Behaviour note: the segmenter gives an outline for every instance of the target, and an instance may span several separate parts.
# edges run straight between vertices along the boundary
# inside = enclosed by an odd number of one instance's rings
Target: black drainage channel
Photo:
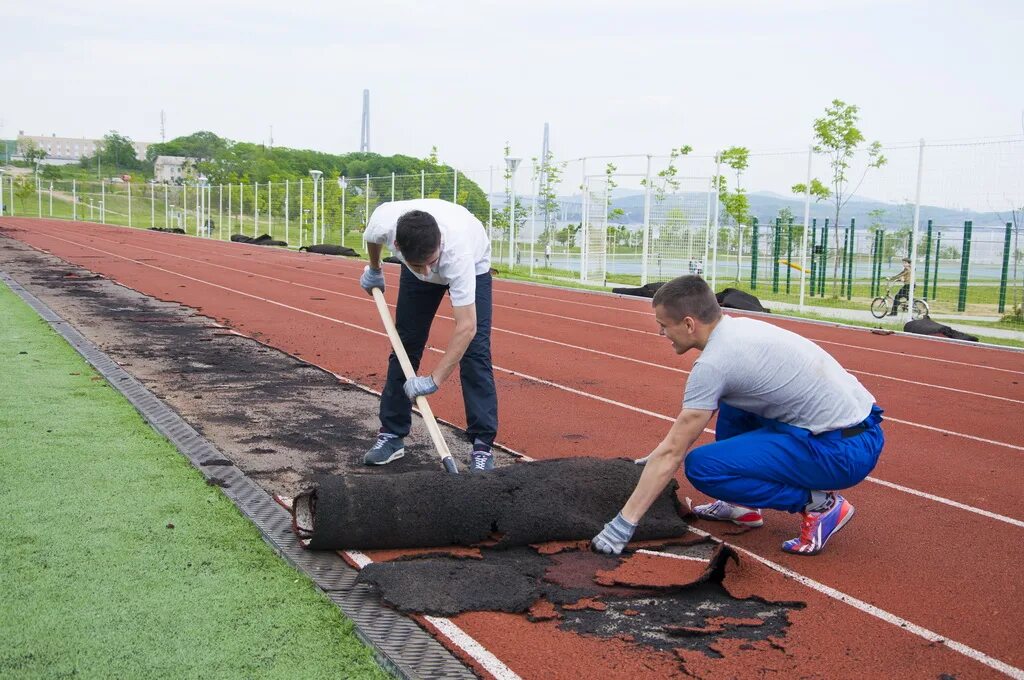
[[[294,567],[308,576],[354,623],[358,637],[373,650],[380,666],[402,679],[433,678],[472,679],[477,677],[442,645],[411,620],[384,606],[370,587],[354,584],[358,573],[333,552],[308,551],[301,547],[291,529],[289,514],[274,502],[269,494],[234,466],[221,464],[226,458],[177,414],[79,332],[5,272],[0,270],[0,279],[46,321],[116,389],[122,393],[152,427],[166,437],[209,479],[216,479],[221,489],[258,528],[267,542]]]

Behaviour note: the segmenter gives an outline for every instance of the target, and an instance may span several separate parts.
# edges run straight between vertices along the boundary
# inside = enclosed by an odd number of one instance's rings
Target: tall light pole
[[[516,171],[522,159],[521,158],[505,157],[506,166],[510,176],[511,187],[510,194],[511,201],[509,215],[509,267],[510,271],[514,271],[515,255],[515,206],[516,202],[515,185],[515,177]]]
[[[200,174],[198,178],[199,185],[198,190],[200,216],[198,220],[200,224],[200,230],[209,236],[208,223],[206,217],[208,207],[206,193],[207,178],[204,174]]]
[[[341,193],[340,204],[341,208],[340,241],[341,245],[344,246],[346,233],[345,228],[345,216],[346,202],[347,180],[342,174],[338,178],[338,185]]]
[[[313,180],[313,209],[312,213],[313,219],[313,244],[316,245],[318,215],[318,184],[324,172],[317,170],[309,170],[309,173]],[[322,214],[320,218],[322,221]]]

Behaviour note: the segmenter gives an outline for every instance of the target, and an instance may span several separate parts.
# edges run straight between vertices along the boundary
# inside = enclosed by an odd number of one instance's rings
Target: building
[[[59,137],[54,134],[50,136],[32,135],[25,135],[20,131],[17,140],[17,150],[14,158],[20,160],[24,158],[24,152],[30,143],[36,147],[46,152],[46,157],[42,162],[56,165],[76,163],[84,157],[95,155],[97,148],[102,145],[102,139]],[[145,159],[150,142],[133,142],[137,158],[141,160]]]
[[[161,184],[168,183],[180,183],[192,175],[196,163],[198,159],[188,157],[174,156],[161,156],[156,157],[154,164],[154,181]]]

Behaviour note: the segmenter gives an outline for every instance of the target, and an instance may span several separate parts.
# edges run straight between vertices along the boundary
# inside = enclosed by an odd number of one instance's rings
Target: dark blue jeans
[[[876,404],[863,424],[866,429],[854,436],[844,437],[842,431],[831,431],[815,435],[804,429],[759,416],[720,402],[716,431],[716,442],[698,447],[689,452],[684,461],[685,474],[694,487],[713,498],[749,507],[798,512],[809,502],[811,490],[830,491],[852,487],[862,481],[875,466],[884,445],[884,434],[881,427],[883,411]]]
[[[491,273],[476,275],[476,299],[477,331],[459,364],[469,440],[479,439],[489,445],[493,444],[497,428],[497,400],[491,360],[492,282]],[[396,314],[396,327],[414,369],[418,371],[419,366],[433,320],[448,286],[420,281],[403,265],[401,273]],[[387,378],[380,405],[380,423],[385,431],[403,437],[408,435],[411,425],[411,404],[403,389],[406,379],[396,356],[392,353],[389,359]]]

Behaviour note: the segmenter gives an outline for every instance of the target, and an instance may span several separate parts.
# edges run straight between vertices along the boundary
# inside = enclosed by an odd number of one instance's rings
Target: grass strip
[[[354,635],[352,623],[303,576],[277,557],[253,526],[217,488],[206,485],[204,478],[60,337],[7,287],[0,284],[0,372],[5,377],[0,399],[0,493],[6,507],[0,529],[0,677],[196,677],[387,678],[369,651]]]

